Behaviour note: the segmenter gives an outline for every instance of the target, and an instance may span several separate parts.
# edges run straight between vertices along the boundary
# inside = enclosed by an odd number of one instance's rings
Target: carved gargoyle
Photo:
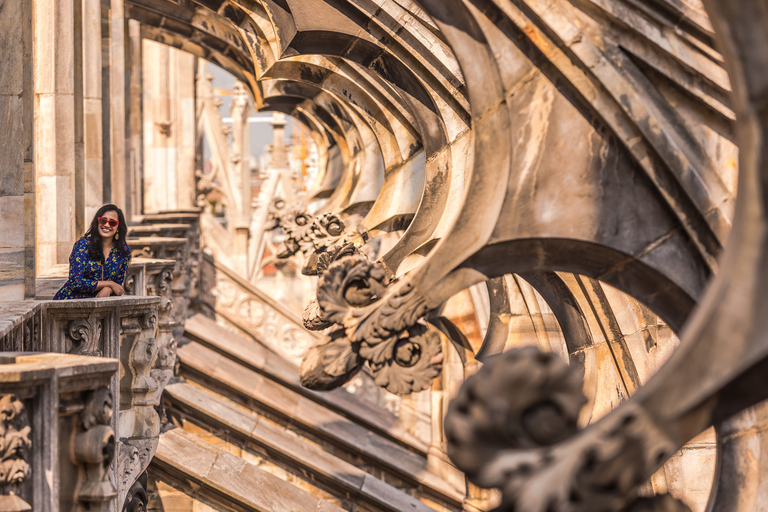
[[[7,510],[17,512],[30,511],[31,507],[18,496],[20,486],[29,475],[31,469],[25,457],[31,446],[30,434],[31,430],[28,421],[24,404],[14,394],[5,394],[0,399],[0,510]]]
[[[341,326],[309,350],[302,363],[300,372],[302,385],[310,389],[327,390],[340,386],[356,374],[366,361],[369,365],[376,383],[391,392],[402,395],[424,390],[441,371],[443,356],[440,336],[418,320],[429,310],[425,300],[406,282],[397,283],[388,288],[390,281],[383,266],[372,262],[359,253],[336,260],[322,274],[318,283],[317,301],[310,304],[304,316],[305,325],[317,329],[337,324]]]
[[[529,347],[509,351],[489,359],[480,371],[467,379],[456,398],[451,402],[445,421],[448,455],[473,483],[484,488],[499,488],[502,493],[502,503],[494,512],[546,512],[552,510],[574,512],[596,512],[622,510],[637,512],[689,512],[688,507],[668,496],[637,498],[637,489],[645,480],[644,476],[674,452],[674,445],[641,408],[624,407],[621,414],[611,415],[582,432],[577,425],[578,414],[587,401],[583,393],[580,373],[557,356]]]

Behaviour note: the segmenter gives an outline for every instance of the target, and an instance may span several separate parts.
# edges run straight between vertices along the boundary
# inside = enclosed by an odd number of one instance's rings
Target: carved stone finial
[[[19,512],[32,510],[30,506],[18,496],[20,486],[29,475],[31,469],[25,457],[31,446],[30,434],[31,430],[28,421],[24,404],[14,394],[7,394],[0,397],[0,509]]]
[[[579,373],[553,354],[540,352],[535,347],[508,351],[492,358],[477,374],[468,378],[449,408],[445,422],[449,456],[474,484],[484,488],[499,488],[502,493],[502,502],[495,512],[523,510],[530,512],[603,512],[623,510],[628,505],[637,506],[638,511],[685,511],[685,506],[667,498],[633,501],[637,498],[636,490],[650,473],[672,453],[674,445],[643,410],[633,403],[626,403],[596,424],[580,432],[577,426],[578,412],[586,402]]]
[[[75,495],[78,502],[85,510],[106,512],[109,508],[109,502],[117,496],[117,491],[109,475],[109,469],[115,454],[116,442],[114,432],[110,424],[113,412],[113,397],[109,388],[103,387],[87,393],[84,410],[80,414],[78,424],[72,439],[72,452],[79,469],[78,481]]]

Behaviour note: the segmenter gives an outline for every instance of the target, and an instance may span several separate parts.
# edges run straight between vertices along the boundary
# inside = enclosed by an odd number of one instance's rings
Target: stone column
[[[143,151],[144,213],[190,209],[195,207],[195,162],[196,140],[195,95],[195,73],[196,59],[192,55],[152,41],[143,40],[142,47],[143,87]]]
[[[77,224],[77,234],[82,234],[98,208],[104,203],[103,198],[102,107],[102,62],[101,39],[101,0],[82,0],[82,42],[83,146],[83,182],[78,187],[83,193],[82,201],[78,198],[77,208],[82,210],[82,222]]]
[[[58,0],[47,5],[46,14],[34,17],[34,87],[35,91],[34,160],[36,179],[36,220],[37,244],[36,261],[38,271],[47,269],[58,263],[66,263],[76,237],[75,228],[75,163],[74,32],[74,0]]]
[[[105,127],[104,136],[109,138],[109,171],[105,178],[109,185],[104,187],[104,200],[122,207],[126,204],[126,106],[125,96],[126,62],[124,4],[123,0],[110,0],[108,32],[102,32],[104,55],[108,55],[108,62],[104,61],[103,66],[107,68],[108,83],[103,84],[105,93],[104,105],[108,105],[109,110],[108,123]]]
[[[142,181],[143,177],[142,140],[142,45],[140,30],[140,22],[133,20],[128,20],[128,48],[126,68],[129,95],[127,99],[128,121],[128,159],[126,171],[128,175],[128,194],[124,211],[127,218],[132,219],[134,215],[144,213],[142,208],[143,186]]]
[[[234,232],[234,260],[237,271],[245,277],[248,273],[248,242],[250,230],[248,223],[251,206],[251,188],[249,131],[248,116],[250,111],[247,91],[242,83],[238,82],[235,85],[234,96],[230,111],[232,118],[232,150],[233,192],[240,195],[239,201],[234,201],[233,206],[239,207],[240,211],[232,211],[231,216]]]
[[[35,192],[33,157],[33,113],[34,101],[32,56],[32,0],[5,2],[0,12],[0,46],[2,53],[0,60],[0,124],[3,128],[0,132],[0,232],[5,233],[0,239],[0,301],[20,300],[34,296],[35,238]]]

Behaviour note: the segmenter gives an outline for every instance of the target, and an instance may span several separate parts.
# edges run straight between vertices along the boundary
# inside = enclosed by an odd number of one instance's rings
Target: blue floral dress
[[[130,250],[127,245],[124,246],[125,252],[129,256],[123,256],[113,247],[105,263],[90,259],[88,251],[90,241],[86,238],[81,238],[75,243],[70,257],[69,278],[62,288],[54,295],[54,300],[92,298],[96,296],[98,281],[110,280],[122,286],[125,278],[127,268],[130,261]]]

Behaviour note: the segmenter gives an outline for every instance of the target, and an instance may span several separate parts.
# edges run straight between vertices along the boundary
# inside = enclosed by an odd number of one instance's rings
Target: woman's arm
[[[124,290],[123,285],[127,271],[128,266],[131,259],[130,250],[127,245],[123,250],[127,251],[127,256],[119,255],[119,262],[117,272],[113,276],[115,281],[110,281],[112,284],[111,288],[114,294],[119,296],[124,294]]]
[[[70,287],[73,291],[81,293],[94,294],[105,286],[103,281],[99,281],[94,279],[89,279],[85,277],[86,264],[90,259],[88,253],[88,239],[82,238],[75,243],[72,253],[69,259],[70,263],[69,274]]]

